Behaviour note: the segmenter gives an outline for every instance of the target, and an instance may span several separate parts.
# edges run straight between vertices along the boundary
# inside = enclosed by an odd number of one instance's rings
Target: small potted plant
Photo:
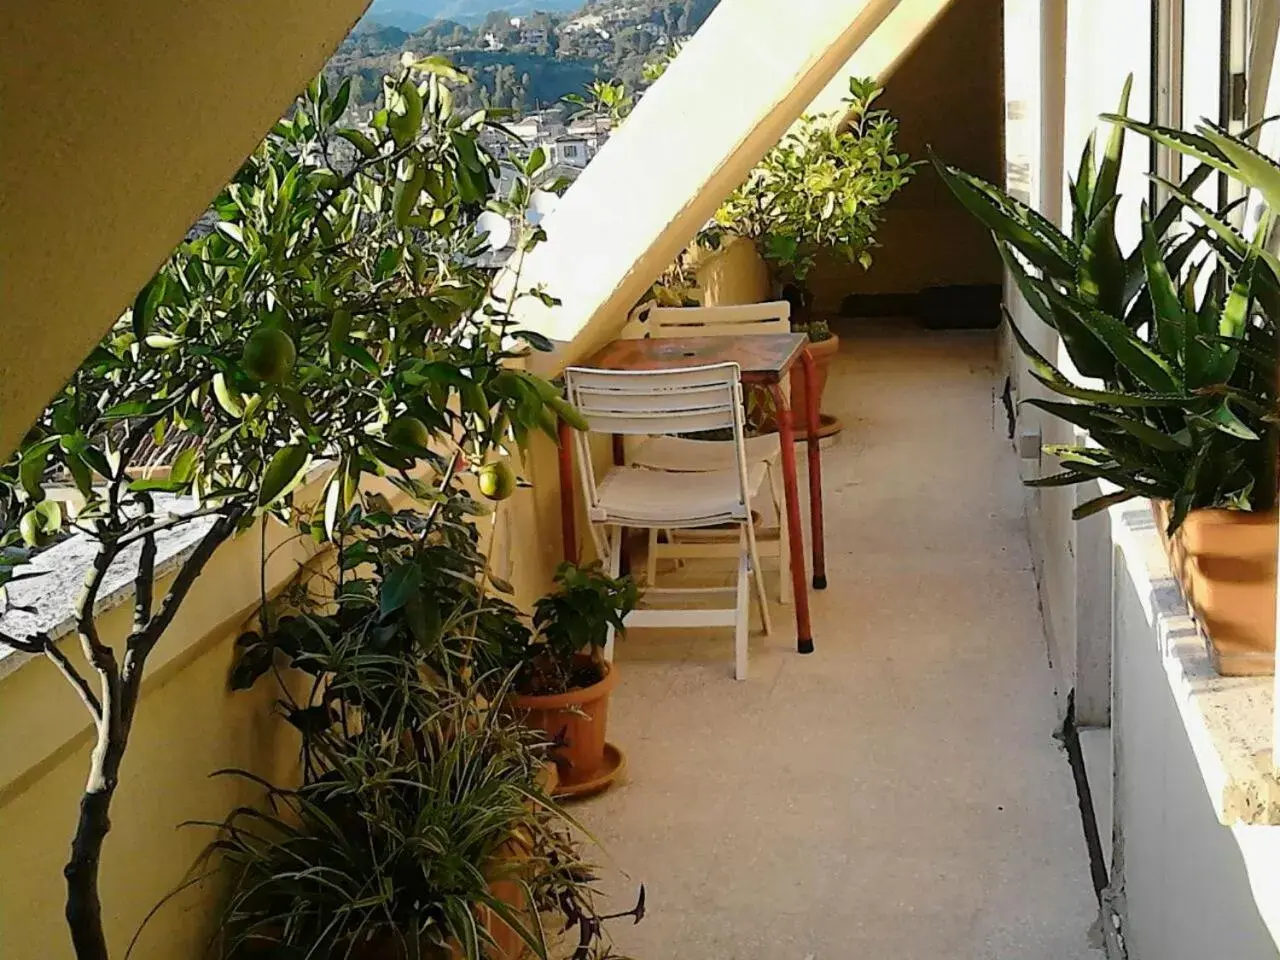
[[[769,269],[775,295],[791,302],[793,329],[809,334],[811,352],[816,360],[819,399],[840,340],[823,320],[814,319],[808,278],[820,255],[831,254],[846,262],[870,269],[876,233],[888,200],[909,181],[918,165],[894,148],[898,124],[885,110],[871,108],[883,90],[871,79],[851,78],[844,111],[804,117],[760,162],[720,208],[713,221],[699,236],[700,245],[715,250],[726,236],[741,236],[753,241]],[[792,408],[803,412],[806,397],[802,377],[792,377]]]
[[[506,667],[514,672],[512,704],[530,726],[543,731],[556,745],[553,752],[563,792],[569,792],[614,771],[606,768],[606,740],[609,697],[619,678],[616,665],[606,662],[603,655],[610,627],[623,631],[625,618],[639,600],[638,586],[630,576],[615,578],[606,575],[598,561],[587,565],[561,564],[554,577],[556,588],[536,603],[533,618],[534,631],[524,644],[509,647]],[[620,756],[614,750],[613,769],[620,765]]]

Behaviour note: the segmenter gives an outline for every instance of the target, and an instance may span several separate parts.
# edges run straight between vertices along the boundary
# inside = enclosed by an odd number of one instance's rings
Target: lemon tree
[[[453,89],[467,78],[440,59],[407,63],[388,78],[369,127],[342,127],[351,87],[314,81],[219,194],[197,232],[177,249],[31,428],[19,450],[0,469],[0,586],[32,574],[24,565],[32,553],[67,533],[92,540],[96,553],[76,614],[93,669],[85,676],[65,660],[48,635],[0,635],[0,644],[51,658],[72,684],[94,719],[99,740],[66,873],[73,942],[80,959],[108,957],[97,892],[97,865],[146,661],[217,547],[267,513],[319,539],[340,538],[353,513],[362,513],[362,479],[384,475],[427,502],[462,499],[459,470],[525,446],[535,430],[554,434],[565,407],[554,385],[508,366],[508,360],[549,343],[511,327],[510,305],[491,298],[493,271],[480,266],[476,218],[487,209],[514,216],[522,212],[540,156],[523,165],[511,197],[493,195],[499,167],[478,136],[492,122],[484,110],[462,117],[453,110]],[[99,639],[94,608],[107,570],[124,551],[138,544],[138,620],[121,651]],[[155,597],[158,533],[199,520],[209,525],[163,595]],[[70,517],[46,494],[51,478],[76,486],[83,505]],[[294,493],[310,473],[323,485],[319,509],[303,513]],[[539,241],[541,232],[527,226],[518,241],[521,252]],[[422,539],[441,515],[426,511]],[[143,472],[158,455],[167,471]]]

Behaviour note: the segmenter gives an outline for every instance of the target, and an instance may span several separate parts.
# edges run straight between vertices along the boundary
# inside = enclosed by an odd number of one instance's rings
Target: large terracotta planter
[[[604,678],[589,687],[571,690],[562,694],[542,696],[516,695],[512,702],[513,707],[524,714],[527,725],[546,733],[549,739],[564,741],[563,745],[556,748],[553,754],[561,785],[570,786],[591,780],[604,766],[609,696],[618,681],[617,664],[606,664]]]
[[[1152,508],[1173,569],[1181,584],[1188,603],[1207,637],[1214,666],[1224,676],[1263,675],[1274,673],[1277,582],[1277,541],[1280,518],[1275,510],[1259,513],[1218,509],[1193,509],[1173,538],[1166,537],[1170,505],[1156,500]]]
[[[807,349],[814,362],[814,376],[818,402],[818,410],[822,410],[823,398],[832,362],[839,348],[839,335],[832,334],[828,339],[809,343]],[[798,367],[791,375],[791,407],[798,434],[806,434],[807,387],[803,373]]]

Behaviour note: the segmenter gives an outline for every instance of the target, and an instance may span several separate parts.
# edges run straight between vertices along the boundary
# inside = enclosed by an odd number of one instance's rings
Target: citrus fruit
[[[422,449],[427,447],[430,441],[430,433],[424,422],[418,418],[410,415],[403,415],[391,421],[387,428],[386,435],[387,442],[398,448],[417,449]]]
[[[242,362],[244,370],[255,379],[273,383],[282,383],[287,379],[295,363],[297,354],[293,339],[284,331],[277,328],[261,328],[251,335],[244,347]]]
[[[485,464],[478,469],[477,474],[479,490],[487,498],[494,501],[501,501],[510,497],[516,488],[516,476],[510,465],[504,459]]]

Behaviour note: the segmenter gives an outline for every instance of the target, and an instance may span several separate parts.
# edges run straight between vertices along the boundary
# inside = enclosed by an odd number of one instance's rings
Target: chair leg
[[[776,464],[768,464],[767,475],[779,528],[778,558],[779,562],[779,600],[784,606],[792,603],[792,579],[790,573],[790,558],[788,532],[788,521],[781,481]]]
[[[748,559],[746,553],[741,552],[739,559],[736,589],[735,644],[735,662],[734,669],[735,679],[742,681],[747,680],[750,613],[749,582],[751,572],[748,568]]]
[[[607,561],[610,577],[619,577],[621,566],[621,549],[622,527],[615,526],[610,528],[609,536]],[[607,627],[604,651],[604,658],[606,662],[612,662],[614,654],[614,649],[616,629],[611,624]]]
[[[650,589],[656,585],[658,553],[659,547],[659,529],[655,527],[649,530],[648,550],[646,576],[646,584]]]
[[[744,525],[751,566],[751,573],[756,589],[757,598],[759,603],[763,628],[766,636],[772,636],[771,619],[768,604],[768,599],[763,577],[763,572],[759,557],[758,547],[755,535],[753,521],[749,518]]]

